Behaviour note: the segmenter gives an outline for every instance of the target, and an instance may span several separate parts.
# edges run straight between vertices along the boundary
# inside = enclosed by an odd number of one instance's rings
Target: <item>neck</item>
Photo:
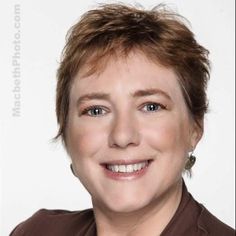
[[[110,211],[104,207],[99,207],[93,200],[93,205],[97,230],[97,235],[100,236],[108,235],[113,236],[123,235],[124,236],[129,236],[148,235],[153,236],[160,235],[171,219],[174,215],[180,203],[182,195],[182,179],[174,184],[166,193],[152,201],[149,205],[143,208],[133,212],[124,213],[120,212],[116,212]]]

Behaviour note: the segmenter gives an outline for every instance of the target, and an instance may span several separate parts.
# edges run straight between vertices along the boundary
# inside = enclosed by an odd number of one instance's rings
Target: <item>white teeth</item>
[[[138,164],[134,164],[134,170],[137,171],[138,169]]]
[[[138,170],[142,168],[142,164],[140,162],[138,165],[137,163],[137,168]]]
[[[126,166],[124,165],[120,165],[118,166],[119,168],[119,172],[126,172]]]
[[[134,170],[134,166],[132,165],[127,165],[126,168],[126,172],[133,172]]]
[[[107,165],[107,168],[113,172],[132,173],[130,172],[132,172],[140,170],[146,166],[148,165],[148,161],[143,161],[145,162],[140,163],[125,165]]]
[[[114,172],[118,172],[119,170],[119,169],[118,165],[115,165],[114,168]]]

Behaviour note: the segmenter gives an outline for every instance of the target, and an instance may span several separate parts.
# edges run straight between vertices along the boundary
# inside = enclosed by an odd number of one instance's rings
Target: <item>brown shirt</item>
[[[81,211],[50,210],[49,210],[43,209],[37,212],[27,220],[17,226],[9,236],[96,236],[96,226],[93,211],[92,209],[88,209]],[[209,212],[205,207],[194,200],[190,193],[189,194],[186,187],[183,183],[183,192],[180,204],[174,216],[162,233],[161,236],[205,236],[209,235],[214,236],[235,236],[235,230],[224,224]]]

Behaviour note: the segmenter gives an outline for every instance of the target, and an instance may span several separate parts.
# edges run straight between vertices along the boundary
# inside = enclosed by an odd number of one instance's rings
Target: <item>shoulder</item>
[[[186,186],[184,185],[183,193],[183,197],[186,204],[185,206],[185,210],[184,221],[182,222],[190,222],[192,225],[192,227],[188,227],[193,229],[194,233],[188,235],[206,235],[212,236],[210,235],[217,236],[235,236],[235,230],[221,221],[215,216],[211,213],[208,210],[205,206],[194,199],[192,195],[188,192]]]
[[[87,230],[94,222],[94,217],[92,209],[88,209],[80,211],[55,210],[54,210],[41,209],[35,213],[35,214],[25,221],[19,224],[12,232],[9,236],[25,236],[32,235],[36,236],[43,235],[48,235],[48,232],[50,232],[50,235],[58,235],[56,236],[65,235],[72,235],[80,231]]]
[[[198,226],[203,230],[210,235],[219,236],[223,236],[221,235],[228,236],[235,236],[235,230],[221,221],[215,216],[206,209],[203,205],[198,203],[201,208],[202,208],[201,213],[198,220]]]

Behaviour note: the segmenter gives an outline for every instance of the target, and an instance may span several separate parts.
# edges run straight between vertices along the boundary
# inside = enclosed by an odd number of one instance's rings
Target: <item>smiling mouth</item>
[[[134,180],[139,179],[147,173],[150,168],[148,167],[150,166],[153,159],[148,159],[150,160],[145,159],[147,160],[122,160],[112,161],[105,163],[101,164],[103,168],[105,176],[109,178],[110,179],[117,181],[130,181]]]
[[[125,165],[121,164],[123,165],[114,164],[110,165],[112,164],[106,164],[106,168],[111,171],[117,173],[132,173],[138,171],[139,171],[144,168],[148,166],[149,162],[150,161],[145,161],[141,162],[132,164]]]
[[[108,163],[103,163],[102,166],[107,170],[116,173],[132,173],[140,171],[145,168],[149,166],[149,164],[154,160],[150,159],[148,160],[137,160],[125,161],[121,160],[115,161]]]

